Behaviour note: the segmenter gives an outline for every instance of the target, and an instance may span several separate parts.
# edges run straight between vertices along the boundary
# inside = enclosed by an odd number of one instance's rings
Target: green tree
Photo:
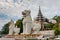
[[[23,23],[22,25],[23,18],[16,21],[16,23],[17,27],[20,28],[20,33],[24,32],[23,31]]]
[[[60,35],[60,30],[57,28],[55,28],[55,35]]]
[[[52,18],[58,22],[55,24],[54,24],[53,28],[55,31],[55,35],[60,35],[59,23],[60,21],[60,16],[55,16]]]
[[[56,24],[54,24],[53,28],[55,31],[56,28],[59,29],[59,24],[57,22]]]
[[[2,29],[2,34],[8,34],[9,32],[9,23],[8,23],[4,25]]]
[[[44,28],[47,30],[52,30],[54,25],[55,24],[49,23],[47,24],[45,24]]]
[[[55,16],[52,18],[58,22],[60,22],[60,16]]]

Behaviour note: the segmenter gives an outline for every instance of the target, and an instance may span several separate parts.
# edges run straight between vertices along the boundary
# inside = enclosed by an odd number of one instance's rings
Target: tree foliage
[[[54,23],[53,29],[59,29],[59,24],[57,22],[55,25]]]
[[[60,16],[55,16],[52,18],[58,22],[55,24],[54,23],[54,28],[53,28],[55,31],[55,35],[60,35],[59,23],[60,21]]]
[[[55,28],[55,35],[60,35],[60,30],[57,28]]]
[[[23,31],[23,23],[22,25],[23,18],[18,20],[17,19],[15,26],[16,24],[19,29],[20,27],[20,33],[24,32]]]
[[[55,24],[47,23],[49,24],[45,24],[44,28],[47,30],[52,30],[54,25]]]
[[[58,22],[60,22],[60,16],[55,16],[52,18]]]
[[[8,34],[9,32],[9,23],[7,23],[3,26],[2,30],[2,34]]]

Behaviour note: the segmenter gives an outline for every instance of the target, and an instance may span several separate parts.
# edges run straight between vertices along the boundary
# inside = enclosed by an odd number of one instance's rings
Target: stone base
[[[24,39],[33,38],[42,38],[44,36],[40,34],[21,34],[19,35],[7,35],[3,38],[12,38],[19,39],[23,39],[26,38]]]

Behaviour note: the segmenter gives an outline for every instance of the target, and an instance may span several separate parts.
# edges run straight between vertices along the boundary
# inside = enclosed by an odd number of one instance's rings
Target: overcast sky
[[[49,19],[56,15],[60,15],[60,0],[0,0],[0,30],[3,28],[1,27],[5,25],[3,24],[5,24],[11,20],[12,19],[15,21],[21,18],[22,18],[22,14],[21,14],[23,10],[28,9],[26,10],[30,9],[31,11],[31,15],[33,20],[36,16],[37,16],[39,8],[39,4],[40,6],[41,11],[43,15],[43,16]]]

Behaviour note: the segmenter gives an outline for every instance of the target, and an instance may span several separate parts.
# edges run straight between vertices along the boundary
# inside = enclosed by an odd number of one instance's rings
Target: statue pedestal
[[[41,38],[44,36],[40,34],[21,34],[19,35],[7,35],[3,38],[10,38],[21,39],[32,39],[40,37]]]

